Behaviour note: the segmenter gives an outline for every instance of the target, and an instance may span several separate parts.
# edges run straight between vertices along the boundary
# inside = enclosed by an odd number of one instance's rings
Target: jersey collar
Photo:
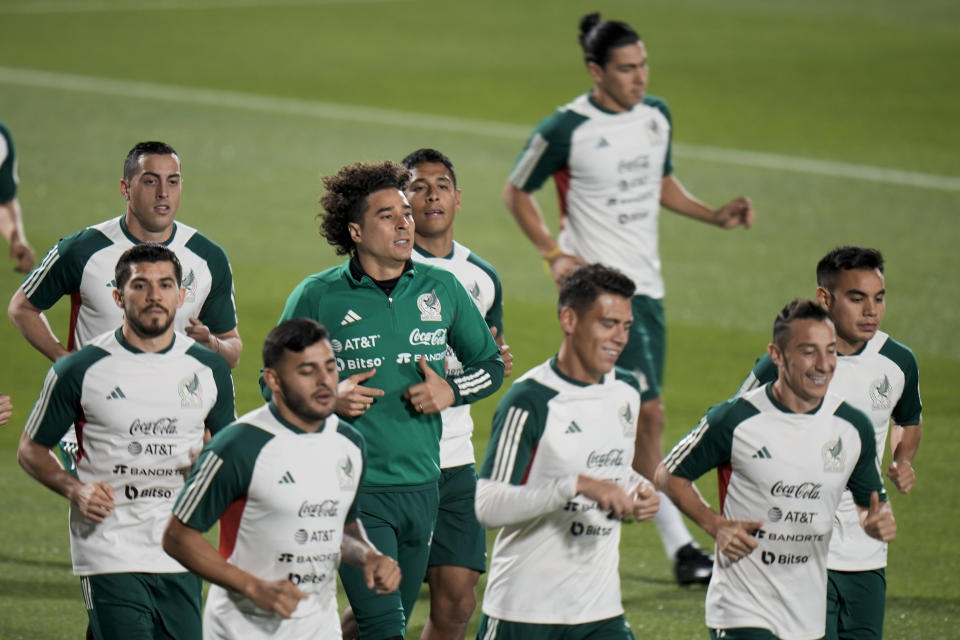
[[[115,338],[122,347],[128,351],[135,354],[141,354],[146,353],[130,344],[123,336],[122,331],[122,327],[118,327],[115,332]],[[160,354],[167,353],[172,349],[176,339],[176,335],[175,332],[169,345],[160,351],[150,353]]]
[[[134,244],[141,244],[144,242],[132,235],[127,226],[125,220],[125,214],[122,214],[119,218],[119,222],[121,230],[125,237]],[[160,244],[164,246],[167,246],[171,244],[176,236],[177,228],[176,222],[173,222],[172,231],[169,238]]]
[[[777,400],[772,392],[772,388],[773,382],[769,382],[765,387],[765,391],[768,398],[774,407],[785,413],[797,414]],[[814,415],[820,410],[823,405],[823,398],[821,402],[813,409],[805,413],[805,415]]]

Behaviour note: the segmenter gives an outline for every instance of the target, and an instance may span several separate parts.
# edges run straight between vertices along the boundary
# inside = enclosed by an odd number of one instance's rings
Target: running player
[[[844,490],[849,488],[859,514],[858,524],[870,536],[885,542],[893,539],[897,530],[875,461],[875,435],[867,415],[827,390],[836,366],[836,332],[826,310],[814,301],[795,300],[783,309],[776,319],[768,352],[779,373],[776,381],[711,408],[697,426],[675,446],[657,469],[657,483],[683,511],[716,539],[717,558],[706,598],[706,622],[712,638],[743,639],[812,639],[824,636],[826,605],[826,565],[831,529]],[[720,470],[720,513],[711,510],[691,482],[713,467]]]
[[[638,290],[632,301],[634,321],[629,343],[617,365],[635,373],[642,383],[643,401],[639,415],[636,469],[650,480],[662,455],[661,436],[664,420],[661,396],[666,347],[663,282],[658,245],[659,207],[726,229],[753,225],[754,213],[750,200],[742,196],[715,210],[689,194],[674,174],[671,152],[672,124],[665,100],[645,94],[649,70],[646,46],[632,27],[620,21],[602,21],[596,12],[581,18],[579,40],[594,89],[565,105],[537,126],[509,177],[503,198],[519,225],[549,265],[552,276],[558,284],[570,269],[585,262],[598,262],[618,268],[634,281]],[[676,579],[682,584],[708,581],[712,563],[695,545],[677,510],[664,498],[656,521],[667,553],[674,560]],[[552,175],[560,197],[561,231],[555,242],[532,194]]]
[[[327,330],[312,320],[302,318],[285,321],[270,332],[263,347],[264,380],[272,392],[271,403],[245,415],[210,441],[175,505],[164,535],[164,549],[196,574],[214,583],[209,590],[204,617],[205,638],[335,638],[341,636],[336,597],[336,570],[341,560],[362,568],[368,586],[380,593],[395,591],[401,578],[396,562],[376,550],[367,539],[357,517],[355,495],[364,471],[364,444],[361,435],[333,414],[339,377]],[[202,535],[220,519],[220,555]]]
[[[17,159],[12,137],[7,127],[0,121],[0,232],[10,245],[9,256],[15,263],[14,270],[27,273],[34,267],[35,255],[27,240],[22,219],[22,213],[17,195],[19,181]]]
[[[902,435],[892,449],[893,457],[887,474],[901,493],[907,493],[913,488],[915,477],[913,466],[922,431],[922,424],[917,361],[911,350],[879,329],[885,310],[884,260],[879,250],[844,245],[832,250],[817,265],[817,297],[827,310],[836,327],[838,360],[830,390],[866,414],[872,421],[876,439],[878,468],[881,463],[891,417]],[[859,524],[853,496],[845,490],[834,524],[828,555],[827,639],[848,638],[882,638],[886,590],[887,545],[864,534]],[[778,371],[768,354],[758,360],[740,393],[777,379]]]
[[[163,551],[160,536],[188,470],[203,445],[205,428],[213,433],[235,420],[232,379],[226,361],[187,336],[174,332],[175,316],[187,293],[180,286],[183,272],[175,254],[161,245],[144,242],[123,253],[116,266],[114,299],[123,312],[122,327],[90,340],[85,347],[54,362],[20,440],[18,459],[29,475],[70,500],[69,521],[73,568],[80,581],[92,636],[97,639],[158,638],[198,638],[200,634],[201,581]],[[50,451],[75,421],[87,455],[81,456],[74,476],[59,466]]]
[[[477,488],[476,507],[479,520],[488,527],[501,527],[494,545],[477,638],[516,640],[559,638],[634,638],[623,614],[618,565],[621,518],[653,519],[660,499],[651,484],[631,470],[640,392],[636,377],[613,366],[628,340],[634,285],[622,272],[597,264],[576,268],[562,283],[559,298],[559,318],[563,339],[557,355],[523,375],[502,398],[494,417],[492,433]]]

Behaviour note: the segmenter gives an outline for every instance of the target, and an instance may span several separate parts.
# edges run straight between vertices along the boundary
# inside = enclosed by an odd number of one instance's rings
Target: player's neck
[[[307,433],[315,433],[322,429],[325,423],[326,418],[322,418],[318,420],[308,420],[303,418],[291,410],[276,393],[273,398],[274,406],[279,414],[285,421]]]
[[[142,352],[147,353],[157,353],[169,349],[174,338],[174,330],[172,325],[163,333],[157,336],[143,336],[136,332],[130,324],[125,322],[121,330],[123,338],[129,345]]]
[[[143,227],[132,213],[128,210],[124,218],[124,223],[129,234],[141,242],[153,242],[162,244],[168,241],[171,237],[173,233],[173,224],[161,231],[157,232],[152,232]]]
[[[823,398],[807,399],[802,398],[791,389],[782,376],[772,384],[771,391],[774,398],[781,404],[793,413],[808,413],[816,409],[822,402]]]
[[[442,235],[429,237],[420,235],[415,233],[415,241],[417,245],[435,257],[447,257],[453,250],[453,231],[452,227]]]
[[[617,102],[608,94],[600,89],[599,87],[595,86],[591,93],[591,99],[595,105],[605,111],[613,113],[623,113],[629,111]]]
[[[856,341],[848,341],[838,334],[837,337],[837,353],[843,356],[847,356],[855,354],[862,350],[868,340]]]
[[[358,260],[364,272],[371,278],[377,281],[392,280],[400,277],[404,272],[407,260],[399,261],[392,258],[382,258],[369,253],[363,252],[358,250],[357,255]]]
[[[601,382],[603,378],[603,374],[590,371],[578,357],[574,349],[569,347],[565,340],[556,357],[556,368],[563,376],[584,384],[597,384]]]

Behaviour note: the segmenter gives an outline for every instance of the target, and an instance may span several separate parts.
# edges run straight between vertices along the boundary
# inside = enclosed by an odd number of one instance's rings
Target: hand
[[[425,355],[417,359],[417,365],[424,377],[424,382],[411,386],[404,392],[403,397],[410,402],[414,410],[426,415],[439,413],[444,409],[453,405],[455,398],[454,393],[448,382],[427,365]]]
[[[363,569],[367,589],[375,590],[378,595],[383,595],[395,592],[401,582],[401,571],[396,561],[392,558],[374,550],[367,554]]]
[[[903,460],[901,461],[892,461],[889,467],[887,477],[893,481],[899,492],[905,494],[911,491],[915,482],[915,472],[910,461]]]
[[[715,536],[717,549],[733,562],[735,562],[748,555],[759,545],[753,535],[762,525],[762,521],[734,521],[722,519],[722,523],[718,526]]]
[[[10,396],[5,394],[0,394],[0,425],[6,424],[12,416],[13,406]]]
[[[27,273],[32,269],[35,262],[35,255],[33,250],[27,243],[22,241],[15,235],[11,240],[10,248],[9,252],[10,258],[16,262],[14,268],[16,272]]]
[[[367,411],[374,402],[376,397],[383,396],[385,392],[378,388],[363,386],[361,384],[375,375],[376,369],[352,375],[338,383],[336,406],[336,413],[341,416],[350,417],[358,417]]]
[[[115,507],[113,487],[106,482],[100,481],[98,482],[81,484],[81,486],[71,498],[72,502],[79,508],[82,515],[95,522],[102,523]]]
[[[493,337],[498,346],[500,355],[504,363],[504,377],[511,375],[514,357],[510,349],[509,345],[503,342],[502,338],[498,340],[498,331],[496,327],[491,327],[490,329]]]
[[[260,608],[266,611],[277,614],[285,618],[290,618],[301,600],[309,596],[289,581],[284,579],[272,581],[256,579],[246,596]]]
[[[728,203],[715,212],[715,217],[714,222],[719,226],[726,229],[733,228],[741,224],[747,229],[751,228],[755,220],[755,213],[753,209],[751,200],[747,197],[743,196]]]
[[[634,511],[635,503],[634,499],[630,497],[624,489],[614,482],[606,480],[602,480],[579,474],[577,482],[577,492],[582,495],[595,501],[600,509],[610,512],[610,516],[618,519]]]
[[[876,539],[886,542],[892,541],[896,536],[896,525],[891,506],[888,501],[881,503],[878,494],[875,490],[871,495],[869,509],[866,514],[865,518],[862,522],[862,527],[867,534]]]
[[[659,509],[659,496],[653,485],[649,482],[641,478],[634,493],[634,501],[633,516],[635,520],[639,522],[651,520],[655,517]]]
[[[208,327],[203,324],[199,319],[195,317],[188,318],[190,326],[185,327],[185,331],[186,335],[194,340],[198,343],[214,351],[219,351],[216,344],[216,336],[212,335]]]
[[[548,261],[550,273],[556,284],[559,288],[564,278],[574,269],[584,263],[580,258],[569,254],[560,253]]]

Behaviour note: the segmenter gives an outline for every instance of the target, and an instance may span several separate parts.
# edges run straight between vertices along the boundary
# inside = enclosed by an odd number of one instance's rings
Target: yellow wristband
[[[563,253],[562,249],[558,247],[555,247],[547,253],[544,257],[545,261],[549,262]]]

